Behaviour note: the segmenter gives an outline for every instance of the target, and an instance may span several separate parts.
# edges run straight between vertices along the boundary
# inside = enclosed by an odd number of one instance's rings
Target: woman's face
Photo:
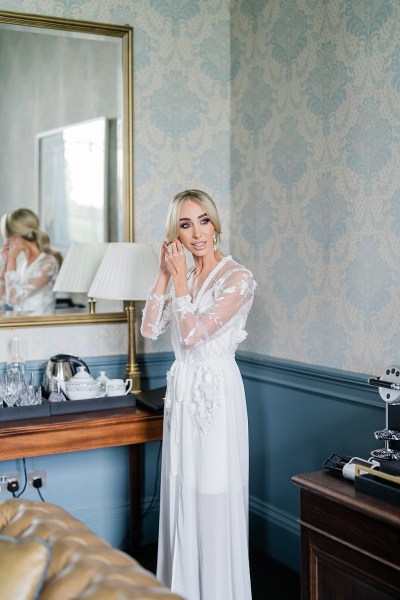
[[[188,199],[181,207],[180,218],[179,238],[184,247],[195,256],[203,257],[210,252],[214,252],[213,236],[214,232],[214,227],[204,207]]]

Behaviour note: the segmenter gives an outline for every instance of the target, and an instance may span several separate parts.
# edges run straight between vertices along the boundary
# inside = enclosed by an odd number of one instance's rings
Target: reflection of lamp
[[[126,377],[133,379],[133,393],[140,393],[140,376],[136,356],[135,331],[135,314],[134,301],[145,300],[149,290],[155,280],[158,269],[158,260],[156,252],[151,245],[142,243],[110,243],[87,295],[92,297],[113,300],[124,300],[128,326],[128,360],[126,368]]]
[[[87,293],[107,248],[108,244],[104,243],[80,243],[71,245],[64,259],[53,288],[53,292]],[[95,301],[91,296],[89,299],[89,313],[95,313]]]

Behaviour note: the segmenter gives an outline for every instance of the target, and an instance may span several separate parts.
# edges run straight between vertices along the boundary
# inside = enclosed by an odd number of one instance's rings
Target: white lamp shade
[[[84,293],[88,291],[99,266],[108,246],[108,243],[78,243],[71,245],[63,261],[53,289],[54,292]]]
[[[145,300],[149,290],[154,283],[158,270],[159,263],[157,255],[154,249],[150,244],[140,243],[110,243],[88,293],[89,297],[114,300]]]

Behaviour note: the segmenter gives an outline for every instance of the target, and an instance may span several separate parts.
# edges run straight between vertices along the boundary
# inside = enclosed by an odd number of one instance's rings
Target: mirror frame
[[[57,30],[71,32],[78,32],[90,34],[117,37],[122,40],[122,99],[123,103],[122,112],[123,124],[122,128],[123,142],[123,199],[125,228],[123,241],[134,242],[133,152],[133,142],[134,138],[133,125],[133,28],[128,25],[124,26],[30,14],[5,11],[0,11],[0,23]],[[59,315],[5,317],[0,319],[0,328],[31,327],[35,326],[42,327],[50,326],[109,323],[113,323],[126,321],[126,312],[104,313],[96,313],[92,314],[88,313],[71,313]]]

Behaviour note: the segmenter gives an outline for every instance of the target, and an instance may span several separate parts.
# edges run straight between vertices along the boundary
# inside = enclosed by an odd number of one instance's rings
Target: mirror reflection
[[[3,215],[0,222],[0,228],[3,241],[1,248],[0,283],[0,302],[2,313],[11,312],[17,314],[51,314],[55,311],[56,299],[53,289],[62,261],[62,253],[51,248],[49,236],[40,229],[38,216],[28,208],[21,208]]]
[[[2,85],[0,100],[0,145],[7,150],[6,160],[0,161],[2,230],[0,265],[0,324],[11,316],[40,316],[86,312],[87,306],[65,303],[66,293],[53,292],[52,288],[62,261],[73,244],[130,241],[125,221],[132,211],[126,192],[133,187],[127,180],[130,176],[127,140],[131,139],[130,98],[131,77],[128,73],[127,42],[125,38],[131,35],[130,28],[119,27],[21,15],[21,26],[15,14],[2,12],[0,16],[0,74]],[[6,230],[6,219],[20,210],[30,212],[31,219],[39,219],[38,225],[21,234]],[[47,236],[48,242],[44,247],[36,237]]]
[[[116,190],[118,189],[116,159],[115,120],[100,117],[92,120],[67,126],[60,129],[39,134],[37,144],[39,195],[39,212],[41,221],[53,244],[65,255],[72,243],[117,241],[122,238],[121,224],[116,209],[118,205]],[[61,213],[63,218],[58,218]]]

